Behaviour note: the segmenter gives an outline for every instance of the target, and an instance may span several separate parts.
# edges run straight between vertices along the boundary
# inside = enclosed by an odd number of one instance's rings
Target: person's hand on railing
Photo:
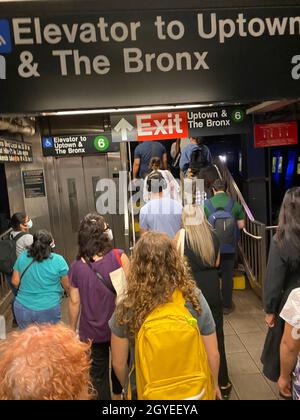
[[[265,318],[266,326],[267,324],[268,328],[274,328],[275,324],[275,314],[267,314]]]

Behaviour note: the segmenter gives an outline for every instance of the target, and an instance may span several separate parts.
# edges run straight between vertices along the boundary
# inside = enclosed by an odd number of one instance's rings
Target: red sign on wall
[[[256,124],[254,129],[255,148],[264,147],[268,147],[289,145],[293,145],[298,144],[298,130],[297,121],[284,123],[264,124]]]
[[[188,125],[187,112],[166,112],[168,113],[144,114],[136,115],[136,119],[137,135],[138,141],[155,140],[161,140],[177,138],[184,138],[188,137]]]

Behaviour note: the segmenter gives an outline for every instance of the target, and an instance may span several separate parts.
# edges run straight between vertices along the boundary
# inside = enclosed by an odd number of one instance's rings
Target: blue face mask
[[[30,229],[33,227],[33,223],[31,219],[27,222],[27,228]]]

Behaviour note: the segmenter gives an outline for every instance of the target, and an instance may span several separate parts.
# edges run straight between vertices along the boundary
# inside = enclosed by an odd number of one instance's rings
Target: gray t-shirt
[[[17,257],[28,247],[32,245],[33,241],[33,237],[31,234],[27,233],[26,234],[20,237],[16,242],[16,249]],[[12,238],[14,238],[22,232],[19,231],[12,231],[10,235],[11,235]]]
[[[190,302],[186,302],[186,307],[189,311],[193,317],[197,319],[199,330],[202,336],[208,336],[214,334],[216,330],[216,328],[213,316],[208,304],[202,293],[199,290],[199,300],[201,311],[201,316],[197,313]],[[113,334],[120,338],[125,338],[129,339],[127,331],[125,326],[116,324],[115,311],[112,317],[109,322],[109,326]],[[130,372],[134,362],[135,352],[134,341],[130,339],[130,363],[129,370]],[[135,373],[131,378],[130,382],[132,387],[133,399],[135,399],[136,388],[136,384]],[[125,390],[127,393],[128,382],[125,386]]]

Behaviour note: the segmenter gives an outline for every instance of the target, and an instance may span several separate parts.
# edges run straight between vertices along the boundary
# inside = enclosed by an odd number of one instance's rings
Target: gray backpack
[[[234,205],[234,202],[231,198],[228,203],[224,209],[216,209],[212,204],[210,200],[206,200],[205,204],[211,213],[208,220],[211,225],[215,230],[217,235],[220,242],[220,254],[232,254],[236,252],[236,248],[238,240],[237,237],[237,224],[235,219],[232,215],[231,212]]]

